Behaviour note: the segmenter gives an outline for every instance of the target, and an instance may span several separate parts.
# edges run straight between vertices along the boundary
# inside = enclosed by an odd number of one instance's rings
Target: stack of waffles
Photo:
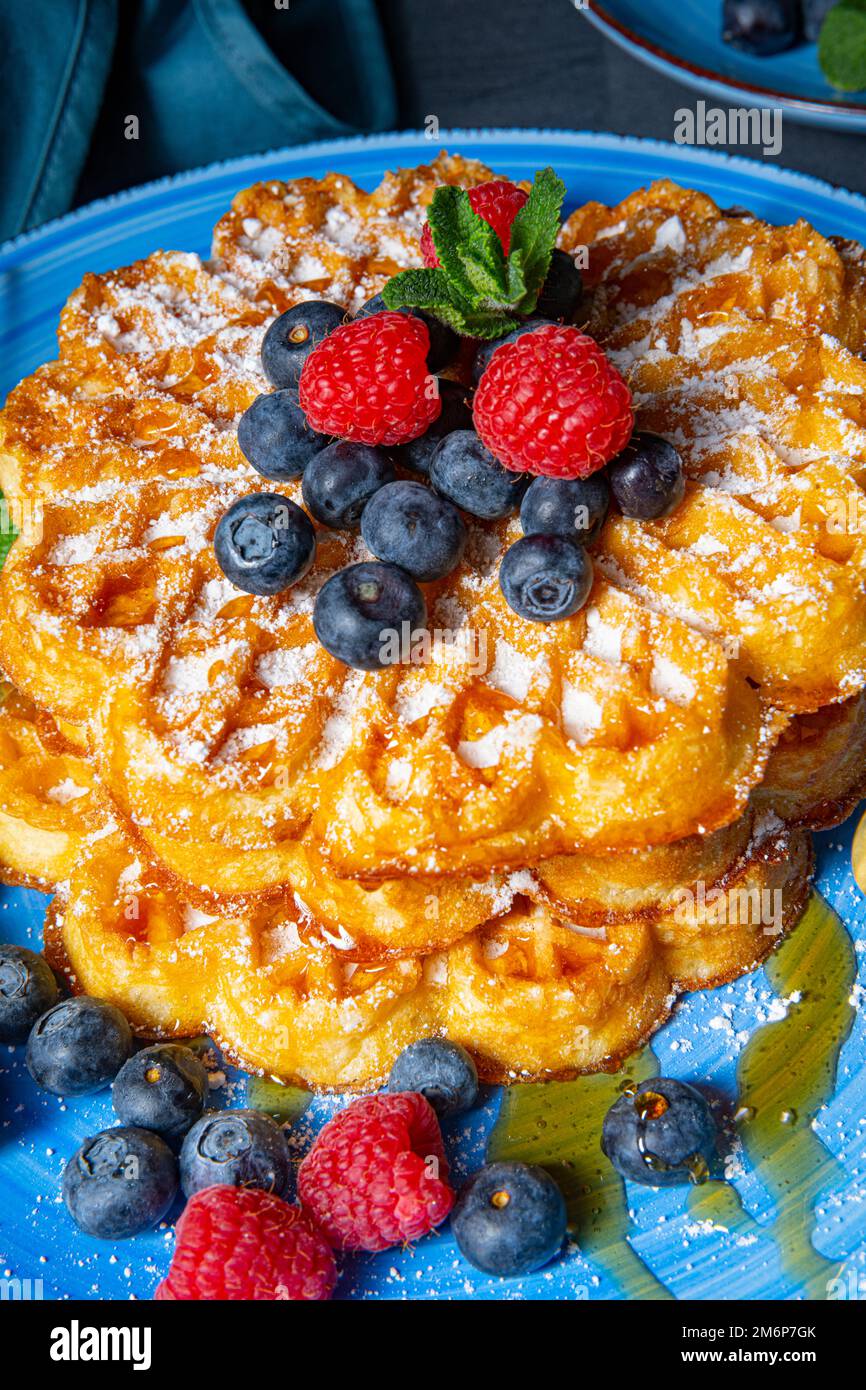
[[[591,202],[567,219],[559,243],[584,265],[587,296],[579,316],[630,382],[640,424],[675,443],[689,479],[682,506],[655,524],[610,515],[595,553],[596,577],[587,608],[562,623],[528,624],[504,603],[497,567],[519,524],[476,522],[460,569],[427,589],[430,628],[409,662],[370,674],[347,670],[316,642],[310,617],[315,593],[331,572],[366,555],[356,534],[323,531],[313,571],[281,596],[254,597],[236,590],[219,571],[211,543],[217,521],[238,496],[271,487],[250,468],[236,444],[237,418],[268,385],[259,364],[262,335],[274,315],[304,298],[328,298],[356,310],[398,270],[419,263],[418,234],[437,183],[471,185],[492,176],[481,164],[443,155],[431,166],[391,174],[369,195],[341,177],[260,184],[240,194],[216,227],[212,261],[163,251],[116,273],[89,275],[61,314],[58,357],[13,390],[0,423],[0,482],[21,530],[0,578],[0,662],[8,680],[0,718],[0,852],[6,878],[54,889],[46,946],[80,989],[116,1002],[144,1036],[175,1037],[209,1030],[230,1056],[257,1071],[327,1089],[376,1084],[408,1041],[439,1033],[468,1046],[487,1080],[516,1080],[613,1067],[666,1017],[679,991],[732,979],[758,962],[803,911],[813,861],[809,828],[840,821],[860,797],[866,763],[866,551],[859,518],[866,514],[866,261],[858,246],[826,240],[803,222],[779,229],[664,181],[610,209]]]

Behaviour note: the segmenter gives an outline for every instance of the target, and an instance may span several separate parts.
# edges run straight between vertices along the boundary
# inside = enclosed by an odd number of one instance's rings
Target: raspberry
[[[473,413],[476,431],[487,448],[508,468],[552,477],[581,478],[590,475],[619,453],[631,437],[634,422],[631,393],[619,373],[595,341],[574,327],[552,324],[523,335],[495,350],[476,390]]]
[[[201,1190],[190,1199],[176,1226],[176,1244],[168,1276],[158,1287],[155,1297],[160,1300],[321,1300],[330,1298],[337,1276],[333,1252],[306,1212],[265,1191],[220,1185]]]
[[[380,312],[336,328],[309,354],[300,375],[299,400],[310,427],[317,432],[371,445],[401,445],[422,435],[441,411],[437,380],[429,371],[426,359],[430,346],[429,330],[419,318],[399,312]]]
[[[527,201],[528,195],[524,190],[507,180],[493,180],[468,189],[468,195],[473,211],[483,218],[497,233],[506,256],[510,250],[511,227],[517,213]],[[425,222],[422,232],[420,245],[424,264],[432,268],[440,266],[429,224]]]
[[[447,1182],[448,1170],[438,1120],[428,1101],[415,1091],[364,1097],[340,1112],[322,1130],[315,1145],[298,1169],[298,1197],[336,1248],[376,1251],[421,1237],[444,1220],[453,1206],[454,1194]]]

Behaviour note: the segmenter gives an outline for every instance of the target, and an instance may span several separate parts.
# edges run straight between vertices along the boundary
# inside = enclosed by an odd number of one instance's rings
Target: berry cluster
[[[581,277],[569,255],[547,247],[534,293],[527,288],[527,250],[512,244],[526,221],[554,236],[548,185],[540,177],[531,195],[502,179],[469,190],[443,189],[457,213],[486,230],[492,269],[523,285],[530,312],[494,314],[486,339],[465,339],[424,308],[389,308],[403,286],[420,295],[426,290],[434,308],[450,294],[449,203],[424,226],[422,251],[428,272],[404,272],[351,318],[337,305],[318,300],[295,305],[272,322],[262,344],[262,366],[274,390],[257,398],[239,421],[238,440],[244,455],[263,477],[278,482],[301,477],[303,508],[276,491],[240,498],[219,522],[214,542],[218,563],[232,583],[252,594],[275,594],[299,581],[314,563],[316,526],[359,531],[372,557],[328,578],[316,598],[313,621],[318,640],[333,656],[353,667],[374,671],[392,658],[385,634],[424,626],[427,610],[422,585],[444,578],[461,562],[467,538],[466,518],[493,522],[520,511],[525,536],[507,551],[499,571],[502,594],[519,616],[541,623],[571,616],[586,602],[594,575],[587,549],[599,536],[611,495],[625,516],[659,519],[679,504],[684,487],[681,463],[673,447],[654,435],[635,434],[629,389],[599,346],[572,324],[582,294]],[[476,389],[436,374],[456,362]],[[445,316],[479,316],[466,294]]]

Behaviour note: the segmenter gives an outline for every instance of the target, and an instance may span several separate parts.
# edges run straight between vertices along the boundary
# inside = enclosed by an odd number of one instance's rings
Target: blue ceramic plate
[[[588,0],[578,6],[589,21],[635,57],[667,75],[698,89],[705,98],[716,98],[739,105],[781,107],[791,119],[846,130],[866,130],[866,93],[840,93],[830,85],[819,67],[816,43],[804,43],[786,52],[759,59],[721,41],[722,0],[655,0],[651,5],[642,0]]]
[[[820,1298],[852,1295],[866,1279],[866,1071],[866,1032],[857,1012],[857,965],[866,935],[866,905],[850,874],[851,826],[819,837],[819,890],[838,918],[820,900],[769,967],[728,987],[686,998],[645,1055],[629,1062],[630,1074],[646,1078],[656,1067],[709,1088],[725,1126],[726,1180],[690,1191],[630,1187],[627,1194],[597,1151],[599,1117],[622,1079],[592,1078],[567,1085],[485,1092],[483,1106],[449,1130],[458,1178],[481,1162],[491,1129],[494,1152],[553,1164],[568,1192],[577,1240],[560,1261],[534,1276],[506,1283],[481,1276],[460,1259],[448,1229],[408,1250],[352,1260],[344,1269],[339,1296],[353,1298]],[[0,393],[53,353],[58,310],[85,272],[120,265],[161,246],[207,253],[212,226],[237,189],[256,180],[340,171],[369,187],[389,168],[431,159],[437,146],[414,134],[288,150],[205,169],[91,206],[0,249]],[[22,1051],[8,1049],[0,1064],[0,1278],[16,1278],[44,1298],[148,1298],[168,1266],[172,1236],[170,1227],[115,1246],[86,1238],[73,1227],[58,1196],[63,1163],[84,1137],[112,1122],[108,1095],[65,1103],[37,1091],[24,1070]],[[453,132],[442,138],[447,148],[480,157],[505,174],[519,178],[550,162],[566,180],[570,206],[593,197],[610,203],[653,178],[669,176],[782,223],[794,208],[821,230],[866,241],[866,200],[799,175],[685,149],[611,136],[537,132]],[[0,939],[38,945],[46,899],[34,892],[0,889]],[[340,1101],[315,1100],[294,1128],[299,1150]],[[231,1072],[217,1102],[242,1103],[248,1082]],[[268,1107],[275,1099],[254,1087],[251,1099]],[[298,1095],[282,1097],[291,1110]]]

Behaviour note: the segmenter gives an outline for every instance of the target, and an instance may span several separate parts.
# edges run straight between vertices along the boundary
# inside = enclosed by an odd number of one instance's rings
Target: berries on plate
[[[26,1058],[28,1069],[37,1084],[55,1094],[66,1097],[79,1096],[100,1090],[111,1082],[132,1052],[133,1036],[126,1018],[113,1004],[85,996],[78,996],[60,1002],[39,1018],[29,1036]]]
[[[524,495],[520,510],[521,525],[525,535],[544,534],[560,535],[586,545],[592,544],[601,532],[609,508],[610,490],[605,472],[599,471],[583,479],[536,477]]]
[[[180,1154],[180,1174],[182,1188],[187,1197],[207,1187],[221,1185],[260,1189],[285,1198],[292,1188],[292,1165],[285,1134],[270,1116],[254,1110],[227,1110],[207,1113],[195,1122],[186,1135]]]
[[[538,534],[523,537],[508,548],[501,562],[499,577],[501,590],[508,604],[519,616],[534,622],[556,621],[571,616],[585,604],[592,586],[593,574],[592,562],[583,547],[559,535]]]
[[[214,538],[214,548],[218,564],[228,580],[243,591],[260,596],[276,594],[294,584],[308,572],[314,560],[316,548],[315,530],[307,514],[287,497],[274,493],[253,493],[235,502],[220,520]]]
[[[477,185],[467,191],[472,210],[494,229],[502,245],[503,253],[507,256],[510,249],[512,222],[529,197],[527,192],[507,180],[498,179]],[[429,223],[425,222],[421,238],[421,253],[425,265],[431,268],[440,266]]]
[[[572,319],[582,298],[583,290],[582,276],[571,255],[559,249],[553,249],[550,266],[536,305],[535,314],[547,319],[567,322]]]
[[[435,490],[472,515],[487,520],[498,519],[510,515],[518,508],[529,479],[503,468],[472,430],[457,430],[446,436],[437,447],[430,464],[430,480]]]
[[[405,637],[425,625],[427,613],[424,597],[415,580],[402,569],[391,563],[365,561],[342,569],[327,579],[316,597],[313,618],[314,630],[321,645],[335,658],[356,669],[377,670],[401,660]]]
[[[407,469],[425,477],[429,475],[430,463],[439,444],[446,435],[458,430],[472,430],[472,414],[467,389],[459,383],[440,378],[439,389],[442,406],[441,413],[421,436],[391,451],[394,461]]]
[[[321,524],[334,529],[355,529],[359,526],[363,509],[378,490],[395,479],[396,473],[388,453],[369,445],[343,441],[333,443],[316,455],[305,471],[302,486],[304,504],[312,516]]]
[[[441,411],[437,380],[426,363],[431,340],[425,323],[400,311],[388,311],[357,319],[335,330],[311,353],[304,366],[299,385],[299,400],[312,430],[371,445],[398,445],[422,435]]]
[[[476,1102],[478,1091],[478,1078],[476,1066],[470,1054],[460,1045],[443,1038],[432,1037],[416,1041],[405,1048],[398,1056],[389,1074],[388,1089],[392,1093],[417,1092],[425,1097],[441,1120],[468,1111]]]
[[[328,301],[307,301],[295,305],[283,313],[271,323],[263,339],[261,354],[263,370],[269,382],[278,389],[297,387],[303,367],[309,355],[326,336],[346,321],[346,312],[342,307]]]
[[[427,364],[431,372],[436,373],[448,365],[456,356],[460,346],[460,339],[454,331],[439,319],[417,308],[406,308],[399,311],[409,314],[423,322],[427,328],[430,340],[430,346],[427,356]],[[383,295],[379,293],[362,305],[355,315],[357,319],[388,311]]]
[[[86,1234],[105,1239],[124,1239],[155,1225],[165,1216],[174,1199],[178,1184],[177,1162],[166,1142],[155,1134],[138,1127],[120,1127],[106,1130],[85,1140],[65,1167],[62,1183],[63,1199],[74,1221]]]
[[[526,333],[533,332],[549,323],[549,319],[535,314],[524,319],[501,337],[481,341],[474,354],[472,365],[473,380],[477,384],[481,379],[489,364],[494,352],[503,345],[513,342]]]
[[[722,34],[724,41],[741,50],[759,56],[766,56],[781,52],[794,46],[800,35],[800,0],[724,0]]]
[[[604,1118],[601,1145],[603,1152],[622,1176],[637,1182],[654,1186],[670,1186],[692,1181],[702,1181],[707,1175],[716,1155],[716,1128],[708,1102],[697,1089],[687,1083],[670,1078],[654,1077],[620,1096]]]
[[[466,525],[456,507],[445,498],[439,496],[422,483],[402,480],[389,483],[375,494],[365,507],[361,521],[361,533],[366,546],[378,559],[398,565],[420,582],[429,582],[443,577],[454,569],[461,559],[467,539]]]
[[[551,1176],[541,1167],[520,1162],[499,1162],[484,1167],[469,1180],[458,1196],[451,1218],[451,1228],[460,1251],[470,1264],[487,1274],[510,1277],[527,1274],[544,1266],[559,1253],[566,1233],[566,1209],[562,1194]]]
[[[685,481],[681,458],[674,446],[660,436],[644,431],[635,433],[622,452],[613,461],[607,470],[613,498],[623,515],[640,520],[656,520],[666,517],[679,505],[684,495]]]
[[[142,1049],[124,1063],[113,1082],[112,1097],[115,1112],[124,1123],[154,1131],[170,1142],[179,1141],[202,1114],[208,1091],[208,1077],[202,1062],[186,1047],[176,1044],[156,1044]]]
[[[492,357],[475,393],[473,414],[476,430],[486,446],[500,462],[515,470],[556,477],[586,477],[622,450],[633,432],[632,396],[624,380],[596,342],[573,326],[549,324],[500,347]]]
[[[44,957],[24,947],[10,944],[0,946],[0,1043],[9,1044],[25,1042],[37,1019],[57,1002],[59,995],[57,980]]]
[[[271,1194],[253,1189],[211,1187],[193,1195],[177,1223],[175,1246],[168,1275],[156,1289],[156,1300],[217,1301],[312,1301],[330,1299],[338,1274],[331,1248],[305,1212]]]
[[[455,1197],[447,1181],[448,1168],[436,1114],[422,1094],[408,1093],[367,1096],[349,1105],[325,1125],[298,1172],[298,1197],[332,1245],[339,1249],[375,1251],[418,1239],[444,1221],[451,1209]]]
[[[284,481],[300,476],[311,459],[328,444],[329,438],[311,430],[299,403],[297,390],[285,389],[258,396],[241,417],[237,430],[238,444],[245,457],[262,476],[271,480]]]

